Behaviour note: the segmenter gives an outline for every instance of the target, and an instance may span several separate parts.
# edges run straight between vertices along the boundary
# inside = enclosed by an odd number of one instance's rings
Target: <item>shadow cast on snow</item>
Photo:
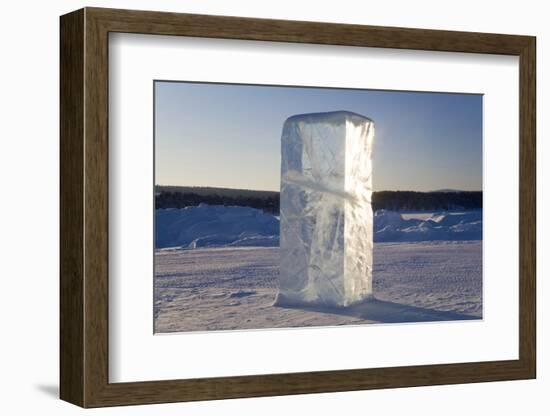
[[[305,306],[301,305],[294,305],[278,304],[274,306],[292,309],[300,309],[315,312],[326,313],[349,316],[381,323],[403,323],[444,321],[467,320],[478,320],[482,318],[469,315],[448,311],[443,311],[418,307],[386,301],[373,298],[363,302],[352,305],[348,307],[330,307],[309,305]]]

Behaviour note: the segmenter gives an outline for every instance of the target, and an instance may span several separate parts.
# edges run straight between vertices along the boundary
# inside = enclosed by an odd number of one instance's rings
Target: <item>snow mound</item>
[[[451,241],[478,240],[482,239],[482,210],[458,212],[444,212],[434,213],[428,216],[424,213],[415,218],[414,214],[403,215],[398,212],[380,210],[375,213],[374,224],[374,241],[379,242],[403,242],[426,241],[436,241],[447,240]]]
[[[234,206],[212,206],[204,204],[198,206],[179,209],[157,209],[155,221],[156,248],[180,247],[192,249],[202,247],[245,246],[279,246],[279,221],[272,214],[267,214],[260,210],[248,207]]]
[[[179,247],[189,249],[204,247],[279,247],[279,218],[254,208],[235,206],[213,206],[202,204],[198,206],[179,209],[156,209],[156,249]],[[374,214],[374,242],[456,241],[482,240],[482,210],[475,211],[420,213],[402,213],[393,211],[379,210]]]

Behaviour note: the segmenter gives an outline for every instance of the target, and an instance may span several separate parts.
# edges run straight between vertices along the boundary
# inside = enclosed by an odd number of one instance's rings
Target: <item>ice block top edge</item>
[[[343,122],[346,120],[351,122],[354,124],[361,124],[367,122],[373,123],[374,121],[367,117],[354,112],[346,111],[335,111],[329,112],[310,113],[294,115],[288,118],[285,122],[285,124],[295,122],[304,122],[308,123],[325,122],[332,122],[334,123]]]

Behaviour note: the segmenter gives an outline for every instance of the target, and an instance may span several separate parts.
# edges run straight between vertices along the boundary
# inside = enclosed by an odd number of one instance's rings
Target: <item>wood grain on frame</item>
[[[81,407],[90,407],[312,393],[535,378],[536,373],[535,290],[536,203],[535,176],[535,73],[535,37],[523,36],[337,24],[91,8],[84,8],[61,17],[61,82],[60,101],[61,165],[60,320],[60,397]],[[108,32],[115,32],[356,46],[513,55],[520,57],[520,144],[520,210],[519,329],[520,339],[518,360],[331,371],[128,383],[109,383],[108,375],[108,37]]]
[[[61,72],[60,87],[60,191],[60,312],[60,396],[67,401],[82,405],[84,401],[83,385],[84,365],[82,352],[84,339],[83,303],[84,299],[83,284],[84,280],[83,269],[84,238],[83,217],[84,213],[82,207],[84,191],[83,174],[84,161],[83,156],[84,120],[83,109],[84,75],[83,11],[80,10],[62,18],[60,28],[61,32],[60,59]]]

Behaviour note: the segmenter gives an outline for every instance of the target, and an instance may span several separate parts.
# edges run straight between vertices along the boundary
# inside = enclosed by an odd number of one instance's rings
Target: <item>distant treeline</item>
[[[382,209],[397,211],[431,210],[482,209],[482,191],[462,191],[440,192],[424,192],[402,191],[381,191],[373,193],[373,207],[375,210]]]
[[[202,203],[213,205],[227,205],[248,206],[278,215],[280,206],[279,201],[279,192],[271,191],[260,191],[220,188],[196,187],[172,187],[156,186],[155,208],[181,208],[189,206],[196,206]],[[400,191],[381,191],[373,193],[373,210],[383,209],[397,211],[436,210],[482,209],[482,191],[426,192]]]
[[[279,211],[279,192],[273,192],[274,195],[251,196],[249,195],[233,195],[235,196],[214,194],[207,195],[190,192],[183,193],[181,192],[165,191],[156,194],[155,203],[155,208],[181,208],[189,206],[198,206],[201,202],[209,205],[242,206],[246,206],[255,208],[278,215]]]

